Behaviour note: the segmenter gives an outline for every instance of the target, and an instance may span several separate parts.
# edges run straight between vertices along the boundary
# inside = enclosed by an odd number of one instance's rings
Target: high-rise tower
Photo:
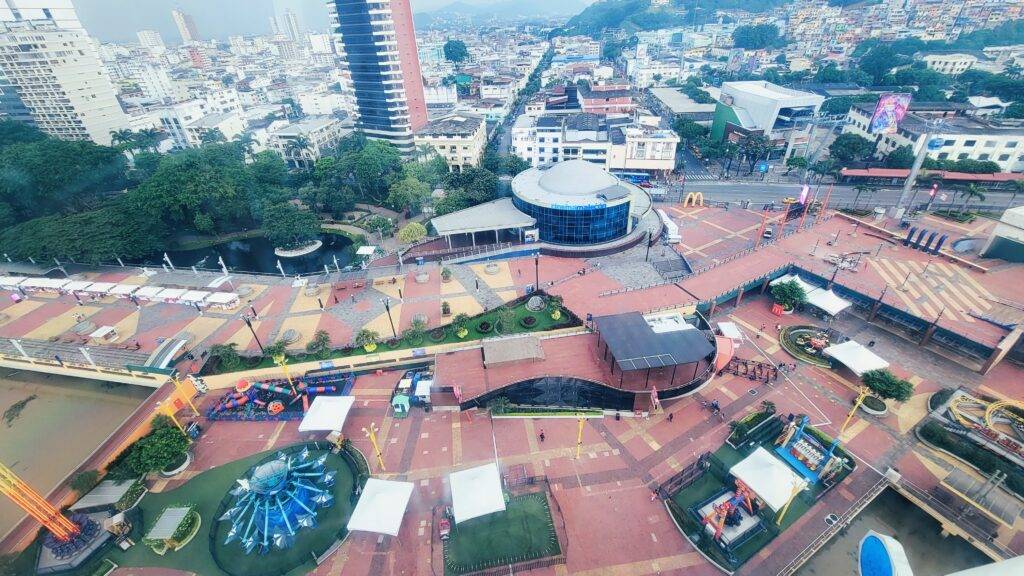
[[[327,0],[332,22],[332,30],[337,38],[341,61],[351,77],[351,84],[355,95],[359,126],[368,137],[391,141],[406,155],[414,151],[413,133],[427,123],[427,116],[411,8],[409,0]]]
[[[175,8],[172,12],[172,17],[177,27],[183,43],[188,44],[197,41],[199,38],[195,23],[192,16]]]

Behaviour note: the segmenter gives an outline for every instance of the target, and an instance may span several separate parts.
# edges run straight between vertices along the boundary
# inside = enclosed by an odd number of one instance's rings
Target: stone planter
[[[888,412],[888,407],[884,400],[880,398],[872,396],[868,396],[860,405],[860,409],[866,413],[878,417],[885,416]]]
[[[185,453],[186,457],[182,464],[172,470],[164,470],[159,472],[159,475],[165,478],[170,478],[175,476],[185,470],[191,464],[193,460],[193,456],[190,450]]]

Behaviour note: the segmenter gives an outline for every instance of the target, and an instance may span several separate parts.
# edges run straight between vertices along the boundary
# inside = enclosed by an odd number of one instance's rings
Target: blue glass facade
[[[397,70],[398,64],[383,62],[380,53],[382,48],[376,45],[371,22],[381,17],[369,14],[370,6],[365,0],[335,0],[333,3],[337,12],[338,20],[334,31],[341,34],[344,49],[358,108],[361,125],[368,130],[389,131],[395,129],[393,113],[388,110],[383,73],[386,67],[394,66]]]
[[[575,245],[595,244],[609,241],[623,236],[629,231],[630,202],[610,206],[602,204],[582,206],[543,206],[531,203],[513,194],[513,204],[521,211],[535,218],[542,241],[558,244]]]

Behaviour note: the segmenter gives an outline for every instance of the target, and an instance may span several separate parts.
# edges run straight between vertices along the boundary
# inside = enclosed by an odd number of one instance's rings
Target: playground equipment
[[[840,441],[835,438],[827,448],[814,436],[804,431],[809,422],[809,418],[805,415],[798,419],[790,420],[776,441],[776,453],[810,483],[825,482],[833,477],[839,470],[843,462],[834,453]]]
[[[39,522],[47,530],[43,540],[44,554],[50,556],[51,563],[74,567],[82,563],[96,548],[98,537],[106,534],[95,520],[84,514],[73,514],[66,516],[56,507],[49,503],[37,492],[4,465],[0,463],[0,493],[6,496],[27,514]]]
[[[266,554],[272,547],[287,548],[292,545],[298,532],[304,528],[314,528],[317,524],[317,509],[331,507],[335,501],[331,488],[334,484],[336,471],[325,468],[326,455],[311,460],[309,450],[304,448],[298,455],[278,454],[276,458],[253,467],[245,478],[237,479],[238,485],[229,493],[237,498],[233,505],[217,520],[232,522],[224,544],[238,540],[247,555],[254,550],[259,554]]]
[[[702,523],[706,525],[711,525],[714,529],[714,538],[716,542],[720,540],[725,526],[739,526],[741,522],[741,507],[746,509],[749,515],[754,515],[754,495],[747,485],[740,480],[736,478],[734,495],[724,502],[712,505],[712,512],[705,516]]]
[[[299,378],[258,380],[260,381],[239,380],[234,389],[226,393],[207,413],[207,417],[214,420],[285,420],[300,419],[312,395],[345,395],[354,383],[354,375],[350,373],[333,373],[322,375],[307,375]]]
[[[989,448],[1019,464],[1024,466],[1024,445],[1021,441],[1024,437],[1024,417],[1014,410],[1024,411],[1024,404],[1011,400],[988,400],[976,397],[963,390],[956,390],[947,402],[946,411],[951,424],[946,427],[960,434],[966,434],[972,440]]]

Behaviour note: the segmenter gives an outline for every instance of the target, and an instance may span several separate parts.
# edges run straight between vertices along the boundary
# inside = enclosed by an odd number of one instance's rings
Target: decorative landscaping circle
[[[828,358],[823,355],[821,351],[830,345],[830,338],[823,330],[817,327],[808,325],[797,325],[783,328],[780,334],[780,345],[790,355],[803,362],[825,368],[831,368],[831,364]]]
[[[860,406],[863,411],[874,416],[884,416],[888,411],[887,404],[880,398],[869,395],[865,397]]]
[[[489,322],[485,321],[477,324],[477,331],[482,334],[489,334],[493,329],[493,325]]]
[[[441,328],[433,329],[429,334],[431,340],[437,342],[443,341],[446,336],[445,330]]]
[[[499,273],[500,269],[497,263],[489,263],[485,265],[484,270],[486,274],[491,275],[495,275]]]
[[[173,462],[167,467],[159,472],[160,476],[168,478],[175,476],[185,470],[191,463],[193,459],[192,455],[190,451],[186,451],[179,459]]]
[[[528,315],[521,318],[520,323],[521,326],[527,329],[531,329],[537,325],[537,318],[532,315]]]

